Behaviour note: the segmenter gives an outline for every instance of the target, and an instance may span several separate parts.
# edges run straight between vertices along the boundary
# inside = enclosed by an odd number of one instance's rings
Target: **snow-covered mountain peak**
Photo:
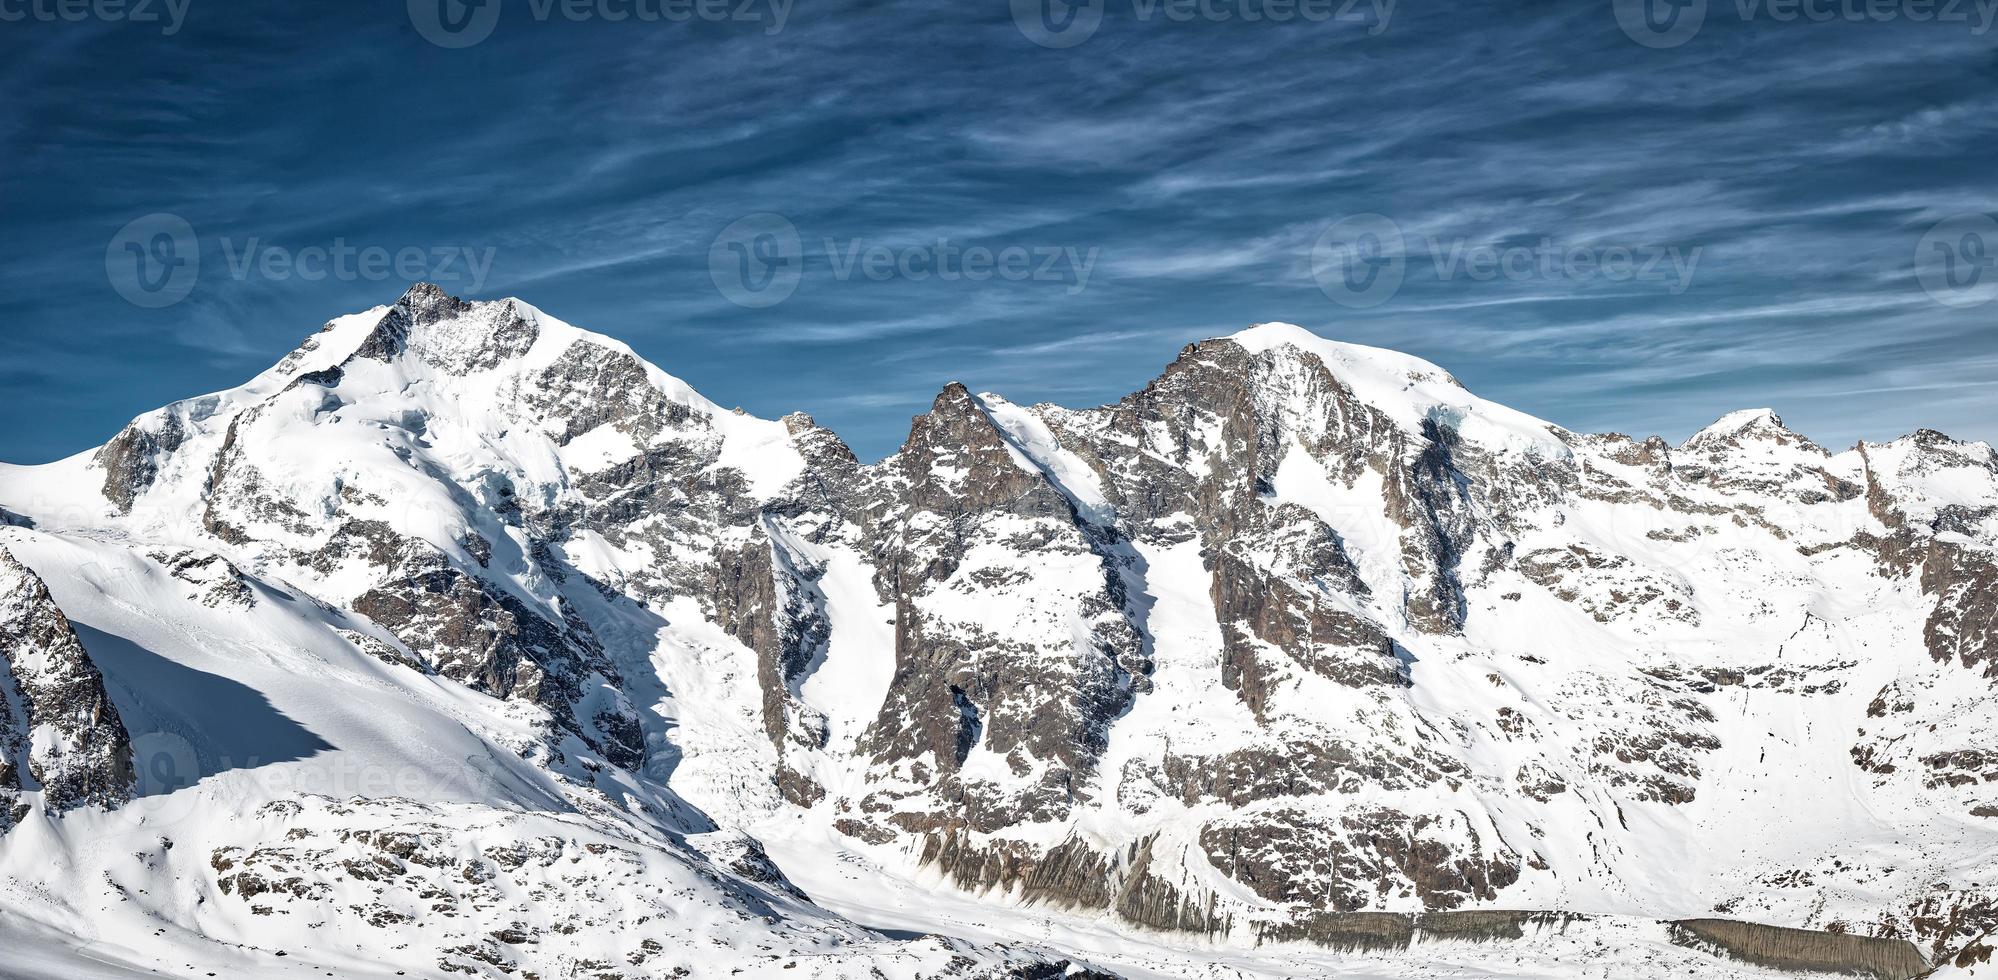
[[[138,417],[101,449],[64,463],[21,470],[13,486],[26,515],[73,505],[75,487],[97,483],[116,513],[129,514],[144,497],[153,522],[179,526],[188,510],[206,510],[237,456],[255,470],[273,502],[332,501],[370,483],[414,495],[381,494],[400,512],[426,509],[456,512],[464,492],[477,497],[504,484],[515,492],[558,495],[575,479],[667,451],[698,470],[734,470],[754,499],[776,496],[804,466],[785,423],[722,408],[612,338],[577,328],[516,298],[469,302],[419,282],[393,304],[334,319],[276,364],[241,387],[185,400]]]
[[[1285,345],[1291,345],[1315,354],[1330,365],[1339,365],[1355,371],[1412,382],[1434,381],[1460,388],[1461,384],[1444,369],[1419,357],[1394,350],[1326,339],[1299,325],[1277,321],[1256,324],[1223,338],[1232,341],[1254,353]]]
[[[1729,442],[1762,441],[1818,447],[1805,437],[1786,426],[1782,419],[1771,408],[1758,408],[1731,412],[1695,433],[1682,443],[1681,449],[1691,449],[1705,445]]]
[[[1860,461],[1856,456],[1834,456],[1809,438],[1787,427],[1773,410],[1763,408],[1731,412],[1686,439],[1677,449],[1675,463],[1683,477],[1705,481],[1723,492],[1773,494],[1791,502],[1806,505],[1853,498],[1859,491]]]
[[[1769,407],[1740,410],[1728,413],[1696,434],[1695,438],[1703,435],[1732,434],[1754,427],[1768,427],[1785,428],[1782,419]]]
[[[1268,321],[1223,338],[1262,358],[1287,349],[1312,355],[1357,398],[1383,413],[1406,431],[1420,435],[1425,422],[1455,430],[1460,438],[1488,449],[1516,451],[1545,458],[1566,458],[1571,454],[1558,426],[1473,394],[1450,373],[1423,358],[1388,349],[1328,340],[1294,324]]]
[[[791,426],[716,405],[685,382],[650,363],[621,341],[574,326],[514,297],[481,302],[458,299],[429,284],[419,283],[380,316],[338,371],[316,378],[297,371],[299,381],[321,384],[344,405],[357,400],[375,406],[365,414],[375,419],[420,418],[425,431],[459,430],[474,441],[452,455],[462,459],[495,452],[512,456],[535,482],[561,483],[564,472],[586,474],[626,463],[669,444],[686,446],[713,467],[736,469],[759,500],[775,495],[803,466],[790,445]]]
[[[526,316],[517,300],[472,303],[447,294],[433,284],[419,283],[406,292],[378,323],[353,356],[386,361],[410,352],[438,368],[465,374],[490,369],[525,355],[535,346],[539,333],[538,317]]]
[[[1867,478],[1882,489],[1897,511],[1924,524],[1933,521],[1943,512],[1955,512],[1958,516],[1944,523],[1954,525],[1986,520],[1992,525],[1985,538],[1998,541],[1998,452],[1984,442],[1957,440],[1935,430],[1923,429],[1886,443],[1863,443],[1857,452],[1865,461]]]

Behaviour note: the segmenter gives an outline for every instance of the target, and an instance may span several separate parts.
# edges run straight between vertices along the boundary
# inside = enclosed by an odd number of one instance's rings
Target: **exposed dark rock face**
[[[918,418],[902,451],[867,474],[875,504],[863,542],[876,559],[875,587],[895,608],[895,674],[879,716],[860,744],[879,763],[915,775],[919,766],[942,804],[990,793],[955,780],[973,749],[998,757],[1026,787],[993,804],[1019,821],[1059,818],[1078,799],[1107,738],[1109,724],[1134,698],[1145,668],[1142,639],[1132,624],[1112,545],[1078,521],[1073,502],[1044,474],[1023,462],[976,399],[959,384],[939,394],[929,414]],[[1012,635],[995,634],[981,617],[992,608],[1017,608],[1029,616]],[[932,821],[911,810],[901,823],[920,827]],[[1056,567],[1068,574],[1036,575]]]
[[[1940,661],[1953,661],[1966,668],[1980,670],[1986,678],[1998,678],[1998,565],[1988,553],[1934,541],[1922,566],[1921,583],[1924,592],[1937,598],[1935,607],[1924,628],[1924,638],[1933,657]]]
[[[1007,968],[1001,980],[1118,980],[1117,975],[1094,969],[1066,960],[1041,964]]]
[[[1288,666],[1266,663],[1267,649],[1282,651],[1289,663],[1339,684],[1355,687],[1402,684],[1402,664],[1394,656],[1390,639],[1374,624],[1325,601],[1315,590],[1299,590],[1288,581],[1270,576],[1229,549],[1214,556],[1212,597],[1225,632],[1221,682],[1237,694],[1260,717],[1266,715],[1274,678]]]
[[[1415,936],[1414,917],[1406,914],[1377,912],[1324,913],[1300,917],[1287,922],[1258,924],[1258,938],[1265,941],[1306,942],[1346,952],[1380,952],[1406,950]]]
[[[690,408],[668,397],[649,382],[644,364],[633,355],[589,342],[572,344],[555,362],[537,375],[532,386],[521,393],[526,406],[546,418],[561,420],[562,426],[556,438],[560,445],[603,425],[609,425],[643,445],[662,432],[685,427],[695,419]],[[701,442],[688,439],[690,451],[696,451]]]
[[[616,765],[634,769],[643,761],[643,744],[635,711],[619,691],[620,681],[586,623],[571,615],[556,624],[503,590],[450,566],[439,556],[405,561],[399,574],[357,598],[353,608],[387,630],[438,673],[493,696],[531,701],[549,710],[558,724],[570,729]],[[577,718],[574,711],[588,689],[605,691],[610,705],[590,718]]]
[[[1918,572],[1923,593],[1937,598],[1922,635],[1933,658],[1982,671],[1986,677],[1998,677],[1998,584],[1998,563],[1993,563],[1993,532],[1988,529],[1995,510],[1906,498],[1914,495],[1897,489],[1934,477],[1988,479],[1998,474],[1998,453],[1981,444],[1959,442],[1933,430],[1921,430],[1901,442],[1870,451],[1862,445],[1869,510],[1891,533],[1873,545],[1889,571]]]
[[[472,304],[446,294],[434,284],[418,283],[411,288],[388,312],[354,352],[352,357],[386,361],[401,355],[407,348],[411,332],[442,320],[461,316],[472,309]]]
[[[257,604],[256,592],[245,575],[235,565],[219,555],[183,550],[176,552],[153,552],[150,557],[168,568],[170,574],[192,586],[204,604],[212,607],[231,606],[248,608]]]
[[[1429,911],[1419,914],[1368,912],[1320,913],[1302,917],[1286,925],[1259,928],[1259,938],[1268,941],[1306,942],[1352,952],[1395,952],[1409,949],[1418,942],[1508,942],[1523,939],[1531,932],[1549,931],[1564,932],[1572,922],[1588,920],[1588,916],[1563,912],[1502,910]]]
[[[1564,930],[1569,923],[1587,918],[1572,913],[1501,910],[1463,910],[1424,913],[1417,918],[1421,941],[1465,941],[1478,942],[1518,940],[1525,937],[1529,930],[1547,929]]]
[[[1991,962],[1994,950],[1998,950],[1998,935],[1987,933],[1965,945],[1947,961],[1950,965],[1967,970],[1982,966]]]
[[[490,370],[527,351],[538,337],[538,328],[514,299],[478,305],[450,296],[431,283],[417,283],[394,304],[354,353],[351,358],[389,361],[409,353],[431,367],[460,375]],[[450,320],[451,330],[429,329]]]
[[[1156,777],[1162,788],[1187,805],[1217,802],[1239,808],[1264,800],[1329,793],[1356,793],[1368,786],[1402,791],[1440,783],[1448,784],[1465,775],[1461,763],[1422,748],[1409,755],[1387,746],[1333,742],[1298,741],[1264,748],[1239,749],[1216,755],[1167,755]]]
[[[1934,881],[1913,901],[1894,915],[1882,915],[1882,927],[1866,929],[1869,934],[1882,937],[1908,940],[1932,963],[1939,965],[1967,954],[1975,957],[1978,944],[1986,944],[1986,957],[1995,930],[1991,923],[1998,921],[1998,888],[1967,888],[1945,881]]]
[[[1409,618],[1418,628],[1430,633],[1456,633],[1461,629],[1465,612],[1460,571],[1475,534],[1471,515],[1473,504],[1457,462],[1457,433],[1426,419],[1423,425],[1424,444],[1407,467],[1395,470],[1388,485],[1388,515],[1404,527],[1404,565],[1417,586],[1407,596]]]
[[[1207,825],[1199,838],[1209,864],[1271,901],[1297,906],[1300,913],[1363,911],[1384,898],[1416,897],[1426,908],[1453,908],[1469,901],[1489,901],[1519,877],[1519,857],[1505,850],[1485,855],[1477,834],[1461,813],[1442,819],[1387,810],[1351,808],[1333,825],[1320,815],[1294,809],[1277,810]],[[1467,833],[1474,846],[1470,854],[1461,856],[1448,840]]]
[[[185,431],[178,415],[169,408],[133,421],[93,456],[93,463],[104,471],[103,494],[119,513],[129,513],[138,497],[153,485],[163,460],[179,448],[185,437]]]
[[[104,688],[102,676],[39,576],[0,548],[0,778],[0,831],[17,822],[27,810],[22,791],[38,791],[46,809],[53,813],[85,806],[111,807],[131,799],[134,774],[130,738]]]
[[[1868,975],[1879,980],[1910,980],[1930,967],[1914,947],[1905,941],[1778,927],[1721,919],[1691,919],[1671,923],[1675,943],[1707,949],[1757,965],[1780,970]]]
[[[1608,623],[1635,615],[1655,622],[1668,621],[1698,625],[1699,617],[1690,592],[1678,583],[1647,573],[1621,555],[1603,555],[1577,544],[1559,549],[1542,549],[1518,556],[1516,567],[1523,576],[1583,610],[1599,622]],[[1618,585],[1597,595],[1589,589],[1590,584],[1614,577]]]
[[[1228,916],[1216,912],[1214,897],[1189,896],[1153,870],[1155,838],[1139,839],[1120,852],[1104,855],[1073,838],[1043,853],[1032,848],[1002,845],[986,847],[974,844],[967,835],[956,833],[928,835],[920,861],[946,874],[958,887],[972,891],[1017,889],[1029,901],[1082,910],[1111,910],[1132,923],[1164,931],[1224,934],[1233,926]]]
[[[1089,909],[1110,908],[1118,900],[1118,871],[1125,863],[1122,856],[1102,854],[1080,841],[1072,839],[1043,852],[1027,847],[979,847],[965,831],[930,834],[926,839],[920,861],[946,875],[960,888],[971,890],[1020,888],[1023,897],[1031,901]]]
[[[764,733],[782,750],[787,734],[811,749],[821,747],[825,741],[823,722],[795,699],[796,687],[814,658],[822,655],[832,629],[825,611],[825,598],[814,583],[823,572],[802,556],[791,554],[770,539],[759,537],[745,542],[737,552],[716,552],[707,599],[710,606],[728,617],[725,624],[731,635],[758,654],[758,679],[763,698]],[[791,791],[809,793],[802,785],[794,785]]]

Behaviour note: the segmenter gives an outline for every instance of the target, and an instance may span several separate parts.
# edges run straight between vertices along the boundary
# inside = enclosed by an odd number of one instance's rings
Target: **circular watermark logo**
[[[1708,0],[1612,0],[1615,18],[1625,34],[1638,44],[1655,49],[1668,49],[1683,45],[1700,32],[1707,14]]]
[[[129,222],[109,241],[105,254],[105,268],[109,284],[128,302],[144,308],[162,308],[181,302],[192,290],[197,280],[200,262],[199,244],[192,226],[181,217],[168,213],[152,213]]]
[[[1399,225],[1385,216],[1370,213],[1345,217],[1326,227],[1314,242],[1311,254],[1312,274],[1320,289],[1335,302],[1351,308],[1369,308],[1385,302],[1397,292],[1403,281],[1406,269],[1404,240]]]
[[[718,291],[731,302],[746,308],[766,308],[785,301],[796,291],[803,273],[803,248],[797,228],[783,215],[760,211],[732,222],[713,240],[709,255],[710,276]]]
[[[407,0],[408,15],[413,26],[424,39],[437,46],[449,49],[460,49],[475,45],[488,38],[496,27],[500,14],[501,0]]]
[[[131,742],[137,794],[141,796],[164,796],[194,785],[202,776],[198,753],[187,740],[172,732],[157,731],[137,735]]]
[[[1040,46],[1052,49],[1065,49],[1084,43],[1096,32],[1103,18],[1103,0],[1011,0],[1011,13],[1016,26],[1027,39]]]
[[[1998,297],[1998,221],[1985,214],[1973,213],[1951,217],[1932,226],[1919,241],[1914,259],[1917,277],[1926,293],[1938,303],[1954,308],[1969,308],[1987,303]]]
[[[185,738],[168,731],[153,731],[134,736],[130,742],[132,787],[135,799],[112,809],[110,827],[123,829],[143,825],[161,829],[169,828],[194,815],[201,805],[200,794],[186,791],[197,784],[204,775],[199,753]]]

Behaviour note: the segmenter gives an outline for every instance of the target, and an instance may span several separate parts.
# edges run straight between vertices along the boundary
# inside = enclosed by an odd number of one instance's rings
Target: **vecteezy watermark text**
[[[1442,240],[1426,237],[1426,251],[1439,279],[1469,278],[1475,281],[1550,279],[1584,280],[1598,278],[1610,281],[1669,281],[1668,291],[1676,296],[1687,290],[1704,248],[1696,246],[1684,251],[1679,246],[1637,245],[1567,245],[1545,237],[1535,244],[1502,246],[1456,239]]]
[[[1565,243],[1546,236],[1533,243],[1504,243],[1428,235],[1412,256],[1425,258],[1438,281],[1556,281],[1665,282],[1671,295],[1680,295],[1689,289],[1704,248],[1700,246],[1637,244]],[[1377,213],[1345,217],[1328,225],[1314,242],[1311,255],[1312,274],[1323,292],[1340,305],[1356,308],[1374,307],[1395,296],[1410,274],[1411,248],[1397,223]]]
[[[1363,24],[1369,35],[1383,34],[1391,22],[1397,0],[1117,0],[1129,3],[1131,16],[1138,21],[1293,24],[1330,22]],[[1106,0],[1009,0],[1013,19],[1020,32],[1035,44],[1052,49],[1075,47],[1094,35],[1105,17]]]
[[[490,271],[497,249],[490,246],[479,250],[468,246],[404,247],[392,250],[381,246],[355,246],[338,237],[330,246],[311,246],[295,249],[269,245],[254,237],[242,242],[226,237],[219,240],[231,278],[241,281],[257,278],[276,282],[292,278],[304,280],[372,281],[393,279],[442,283],[468,281],[470,292],[480,291]]]
[[[1002,281],[1063,283],[1069,296],[1083,291],[1101,250],[1052,245],[962,246],[945,238],[927,244],[896,247],[867,243],[857,239],[842,240],[827,238],[821,243],[837,281],[851,281],[856,277],[875,282],[897,279],[920,281],[934,277],[942,281]]]
[[[1723,7],[1721,0],[1611,0],[1614,17],[1627,36],[1643,46],[1660,49],[1678,47],[1699,34],[1716,7],[1724,16],[1729,6],[1741,22],[1764,20],[1780,23],[1889,23],[1898,21],[1962,25],[1974,36],[1983,36],[1991,30],[1998,13],[1998,0],[1732,0]]]
[[[787,299],[800,287],[811,244],[817,246],[818,256],[836,282],[868,281],[1016,282],[1059,284],[1068,296],[1082,293],[1100,256],[1100,248],[1066,245],[966,244],[946,238],[915,244],[886,244],[858,238],[822,238],[809,244],[787,218],[763,211],[732,222],[714,240],[709,253],[710,277],[725,299],[748,308],[770,307]]]
[[[172,36],[178,33],[185,22],[192,0],[0,0],[0,23],[17,23],[29,21],[79,23],[89,20],[160,25],[161,36]]]
[[[354,245],[339,237],[330,244],[294,248],[266,243],[256,236],[243,239],[225,236],[216,240],[229,277],[239,282],[251,280],[422,281],[465,284],[470,293],[482,291],[498,251],[495,247]],[[106,276],[113,289],[132,304],[150,309],[171,306],[186,298],[197,284],[202,263],[202,242],[191,224],[176,214],[154,213],[130,221],[112,237],[105,251]]]
[[[788,22],[795,0],[519,0],[532,20],[543,23],[557,19],[574,22],[601,21],[613,23],[682,24],[691,22],[757,24],[765,35],[780,33]],[[493,33],[501,17],[503,0],[407,0],[409,20],[423,38],[443,48],[465,48],[482,42]]]

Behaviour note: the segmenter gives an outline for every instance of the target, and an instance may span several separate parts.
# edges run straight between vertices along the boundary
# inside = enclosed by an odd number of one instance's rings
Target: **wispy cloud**
[[[1003,5],[889,3],[803,6],[776,36],[725,25],[579,25],[511,20],[474,51],[437,50],[412,32],[398,5],[320,5],[196,17],[170,42],[97,23],[0,32],[0,288],[10,359],[38,367],[0,379],[0,459],[47,459],[81,449],[157,403],[239,382],[336,313],[386,302],[405,285],[398,276],[231,278],[218,243],[494,248],[488,295],[518,293],[570,321],[618,336],[719,401],[769,416],[804,407],[871,456],[891,450],[940,385],[954,378],[1025,401],[1107,402],[1144,383],[1183,343],[1273,318],[1429,357],[1486,395],[1573,427],[1683,434],[1730,408],[1780,401],[1791,423],[1830,444],[1930,425],[1998,437],[1991,307],[1959,311],[1931,301],[1914,273],[1917,241],[1951,215],[1998,212],[1985,161],[1998,156],[1990,42],[1931,25],[1712,23],[1695,42],[1667,52],[1632,46],[1603,5],[1403,5],[1378,37],[1337,25],[1178,24],[1113,16],[1083,48],[1051,52],[1021,38]],[[932,244],[1071,248],[1097,257],[1086,288],[1032,281],[832,276],[824,240],[901,248]],[[1502,249],[1548,240],[1564,247],[1675,246],[1702,252],[1686,290],[1592,276],[1438,274],[1430,244]],[[104,248],[121,225],[154,210],[181,214],[199,231],[207,260],[189,300],[158,311],[126,305],[105,281]],[[1405,237],[1406,277],[1392,300],[1366,310],[1338,306],[1315,282],[1311,248],[1328,222],[1364,212],[1389,216]],[[753,211],[784,215],[808,246],[800,288],[773,308],[740,307],[716,288],[708,254],[720,230]]]

